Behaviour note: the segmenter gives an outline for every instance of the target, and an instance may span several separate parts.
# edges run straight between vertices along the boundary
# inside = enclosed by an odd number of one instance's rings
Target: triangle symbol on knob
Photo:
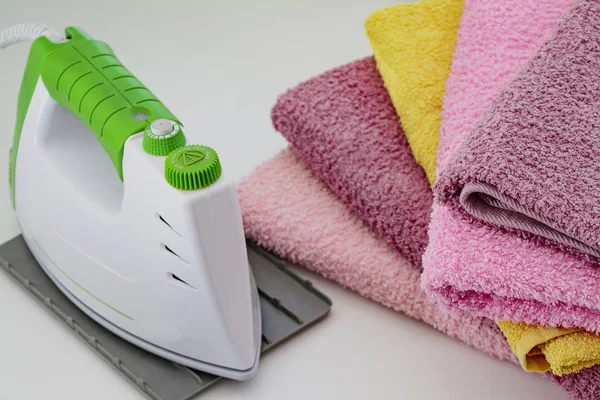
[[[201,161],[205,158],[205,156],[203,152],[199,151],[191,150],[193,151],[187,151],[182,154],[181,157],[182,164],[187,167],[195,164]]]

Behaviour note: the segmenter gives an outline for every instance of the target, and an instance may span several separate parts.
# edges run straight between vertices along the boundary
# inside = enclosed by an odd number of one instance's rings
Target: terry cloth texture
[[[600,330],[599,307],[600,294],[597,290],[600,274],[598,266],[555,248],[483,223],[447,204],[440,204],[436,198],[430,228],[430,242],[424,258],[425,271],[423,281],[428,293],[450,308],[466,310],[498,320],[508,320],[567,327],[579,327],[596,332]],[[500,90],[516,76],[519,70],[544,42],[569,6],[568,2],[515,1],[493,2],[494,10],[490,9],[490,3],[476,2],[466,4],[459,32],[452,71],[447,84],[438,158],[438,173],[445,165]]]
[[[290,150],[286,150],[274,159],[260,167],[242,182],[239,193],[247,235],[278,253],[374,300],[419,319],[490,354],[516,362],[504,339],[499,341],[496,335],[497,327],[487,319],[475,319],[460,312],[447,315],[423,293],[420,287],[418,269],[384,243],[362,222],[357,214],[349,210],[322,181],[317,178]],[[600,391],[594,393],[594,384],[585,385],[588,374],[598,373],[598,367],[592,367],[579,374],[565,375],[558,383],[565,386],[575,399],[600,398]],[[315,130],[331,131],[314,136],[327,138],[334,134],[343,135],[349,132],[339,129],[331,130],[334,125],[345,122],[343,118],[336,118],[336,108],[332,106],[329,113],[322,114],[326,119],[299,120],[310,125],[288,128],[292,131]],[[368,90],[369,83],[358,81],[357,85],[364,90],[347,92],[355,97],[367,96],[373,103],[334,96],[329,100],[343,109],[347,103],[363,105],[357,111],[377,109],[382,106],[378,97]],[[352,68],[364,69],[369,67],[364,60],[336,70],[342,82],[346,81],[346,75],[353,76]],[[316,84],[312,86],[312,94],[325,98],[332,89],[339,87],[328,79],[324,79],[327,86],[320,88]],[[369,184],[377,185],[378,180],[369,176],[387,173],[385,164],[367,163],[371,167],[381,168],[366,174]],[[408,146],[400,134],[382,136],[370,145],[388,140]],[[420,168],[412,169],[416,182],[425,178]],[[393,153],[401,152],[399,144],[382,146]],[[373,201],[358,203],[359,207],[372,207],[378,203]],[[387,202],[386,190],[379,193],[381,205]],[[322,144],[339,146],[338,141],[328,140]],[[582,389],[589,397],[579,397],[576,391]],[[348,144],[347,149],[354,153],[355,148]],[[355,129],[365,129],[364,125],[357,125]],[[392,163],[396,166],[407,166],[403,163]],[[398,124],[391,124],[394,133]],[[345,193],[338,186],[336,192]],[[373,258],[381,262],[373,265]],[[371,62],[371,67],[375,72],[375,65]],[[391,118],[397,118],[392,111]],[[348,134],[351,139],[356,135]],[[339,95],[334,89],[332,93]]]
[[[462,313],[447,314],[425,295],[419,281],[420,274],[417,268],[378,238],[376,234],[340,201],[334,195],[325,184],[314,175],[291,149],[287,149],[257,169],[242,181],[239,187],[239,196],[247,235],[278,254],[368,298],[423,322],[484,352],[499,358],[516,362],[502,335],[492,321]],[[555,380],[575,399],[588,400],[600,397],[599,368],[594,367],[577,374],[571,374]]]
[[[427,230],[432,201],[432,193],[424,173],[412,155],[392,104],[371,56],[334,69],[307,81],[280,96],[272,111],[272,117],[275,128],[290,142],[315,173],[345,202],[383,238],[409,260],[413,264],[420,267],[422,256],[428,239]]]
[[[596,366],[596,367],[585,369],[577,373],[560,376],[551,375],[551,377],[562,389],[567,392],[572,400],[596,400],[600,399],[600,367]]]
[[[598,168],[593,167],[589,152],[600,151],[599,143],[589,133],[593,112],[590,108],[598,107],[600,102],[593,94],[597,90],[584,79],[597,80],[599,74],[596,70],[599,65],[588,60],[589,55],[600,50],[598,46],[600,13],[598,4],[584,3],[575,6],[563,19],[552,37],[532,59],[513,82],[503,90],[475,128],[465,139],[447,168],[441,173],[438,187],[443,189],[438,199],[452,207],[461,208],[477,218],[505,227],[525,229],[594,255],[594,250],[560,228],[561,236],[549,228],[562,213],[563,218],[571,218],[570,212],[580,213],[575,217],[583,220],[596,218],[589,203],[579,201],[579,206],[573,204],[582,199],[590,200],[590,196],[572,196],[572,193],[594,193],[592,183],[599,180]],[[525,370],[544,371],[551,369],[557,376],[597,364],[600,339],[594,334],[583,332],[570,334],[568,329],[558,329],[505,322],[501,327]],[[586,229],[596,229],[587,222]],[[590,42],[594,48],[585,47]],[[589,210],[586,218],[584,208]]]
[[[260,166],[241,182],[238,190],[246,235],[278,254],[372,300],[430,325],[449,336],[454,337],[486,353],[504,360],[516,361],[501,333],[493,322],[484,318],[477,318],[461,312],[449,314],[445,312],[425,294],[421,287],[419,270],[385,243],[335,196],[323,182],[314,175],[291,149],[286,149],[269,161]],[[600,367],[592,367],[579,373],[556,377],[548,373],[574,400],[600,399]]]
[[[414,3],[397,5],[378,10],[371,14],[365,22],[366,32],[371,44],[377,65],[400,119],[409,144],[417,162],[424,170],[430,183],[434,184],[436,160],[435,155],[438,146],[444,86],[450,72],[450,67],[463,7],[463,0],[427,0]]]
[[[379,238],[366,224],[329,190],[327,186],[312,173],[291,149],[286,149],[269,161],[260,166],[241,182],[238,189],[246,235],[277,254],[337,282],[341,285],[384,305],[428,324],[448,335],[459,339],[482,351],[499,358],[516,361],[500,330],[492,321],[482,318],[473,317],[465,313],[449,314],[442,312],[425,294],[420,285],[420,270]]]
[[[369,58],[340,67],[302,84],[281,96],[272,113],[275,127],[295,146],[308,164],[325,182],[383,237],[414,263],[420,262],[420,253],[427,243],[426,228],[431,201],[431,193],[420,169],[415,163],[401,129],[397,123],[397,117],[373,61]],[[543,328],[539,327],[537,338],[543,335]],[[549,338],[553,338],[555,329],[551,329]]]
[[[463,4],[462,0],[442,1],[431,0],[405,5],[398,5],[375,11],[367,20],[365,24],[378,67],[394,105],[399,115],[410,146],[417,161],[424,169],[431,183],[435,178],[435,160],[438,142],[444,84],[448,76]],[[557,344],[546,348],[546,353],[533,355],[534,351],[548,341],[580,329],[558,328],[535,325],[530,328],[526,325],[504,322],[504,333],[525,370],[541,372],[552,369],[556,373],[572,372],[589,364],[594,359],[593,352],[579,362],[566,366],[559,363],[565,358],[553,357],[552,352],[563,348]],[[546,360],[546,354],[548,359],[555,361],[551,366]],[[553,340],[560,343],[563,339]]]
[[[600,55],[600,5],[592,2],[581,2],[561,22],[553,36],[540,50],[513,82],[503,90],[475,128],[464,141],[451,162],[441,175],[438,192],[440,200],[465,211],[477,218],[494,225],[533,234],[592,256],[600,257],[600,158]]]
[[[580,281],[585,281],[586,269],[590,267],[571,257],[545,249],[533,242],[511,237],[503,232],[485,227],[438,204],[436,199],[431,226],[431,242],[425,256],[425,286],[447,306],[473,311],[496,318],[548,323],[566,326],[583,326],[591,330],[598,328],[595,324],[585,324],[587,308],[560,303],[554,308],[553,290],[560,293],[566,290],[576,294],[577,283],[571,282],[558,270],[553,274],[553,266],[578,265]],[[519,69],[519,58],[522,64],[552,29],[553,24],[568,7],[568,2],[553,2],[547,3],[521,3],[522,9],[516,4],[502,3],[494,12],[477,2],[467,2],[456,51],[452,74],[448,84],[444,108],[438,171],[442,170],[447,161],[493,98]],[[591,334],[567,335],[571,330],[540,326],[532,327],[503,321],[501,326],[524,368],[531,370],[544,370],[548,368],[560,374],[579,369],[597,363],[597,337]],[[572,358],[565,357],[562,350],[572,345],[573,341],[582,339],[578,352],[572,353]],[[502,48],[511,48],[509,55],[515,57],[504,64],[495,59]],[[527,32],[530,26],[525,23],[536,14],[547,17],[539,20],[538,30]],[[538,288],[543,287],[545,282],[554,281],[559,276],[557,285],[550,288],[545,296],[538,296]],[[490,24],[487,19],[503,15],[508,17],[503,24]],[[539,268],[548,272],[537,281],[528,278],[535,277]],[[594,303],[593,285],[588,282],[590,296],[588,304]],[[480,71],[479,79],[473,79],[472,71]],[[569,310],[577,310],[578,316],[573,319]],[[490,279],[497,267],[501,273]],[[511,14],[511,10],[520,10],[523,14]],[[485,31],[481,25],[495,27]],[[473,102],[473,99],[486,99],[481,102]],[[510,286],[513,278],[518,285]],[[525,32],[519,31],[519,27],[525,27]],[[515,32],[519,33],[516,37],[510,35]]]

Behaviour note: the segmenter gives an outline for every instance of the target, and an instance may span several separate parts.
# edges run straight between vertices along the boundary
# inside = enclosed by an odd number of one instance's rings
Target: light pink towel
[[[441,311],[425,294],[420,285],[420,271],[405,258],[383,241],[336,197],[323,182],[318,179],[291,150],[287,149],[257,169],[239,185],[239,195],[246,235],[283,257],[308,268],[364,296],[430,325],[443,332],[495,357],[516,361],[502,334],[492,321],[460,313],[450,315]]]

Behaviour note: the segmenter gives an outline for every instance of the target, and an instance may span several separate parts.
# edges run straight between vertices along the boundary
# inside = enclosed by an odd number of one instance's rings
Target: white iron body
[[[192,368],[235,379],[248,379],[256,373],[261,343],[261,319],[257,290],[249,267],[239,205],[234,183],[224,172],[216,183],[202,190],[184,191],[171,187],[164,178],[164,157],[151,156],[142,149],[143,133],[135,134],[126,141],[123,159],[123,182],[118,178],[110,159],[93,134],[74,116],[51,98],[43,83],[39,80],[29,107],[21,134],[16,161],[16,213],[25,238],[36,259],[61,290],[87,314],[112,332],[153,353]]]

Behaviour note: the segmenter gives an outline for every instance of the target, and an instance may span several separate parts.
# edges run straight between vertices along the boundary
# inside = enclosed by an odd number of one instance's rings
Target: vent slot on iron
[[[181,261],[187,265],[189,265],[189,262],[188,262],[173,250],[170,247],[163,243],[161,243],[161,246],[163,249],[179,259]]]
[[[174,229],[172,225],[168,223],[164,217],[158,213],[155,213],[156,217],[165,225],[169,228],[176,234],[181,237],[183,237],[178,231]]]
[[[190,288],[195,290],[196,288],[191,285],[180,278],[176,275],[171,272],[170,271],[169,276],[170,278],[175,281],[181,284],[185,285]]]

